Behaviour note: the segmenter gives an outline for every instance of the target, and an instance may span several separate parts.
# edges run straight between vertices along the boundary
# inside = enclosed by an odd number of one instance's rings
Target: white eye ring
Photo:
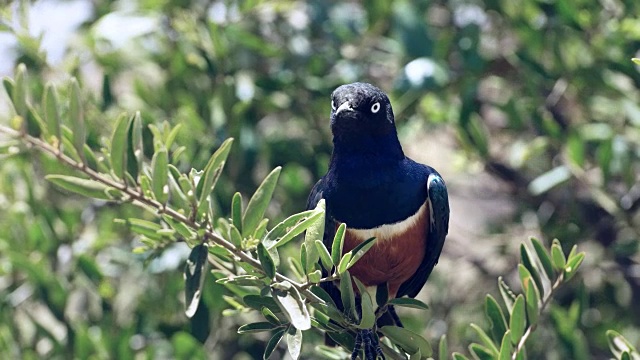
[[[376,113],[380,110],[380,106],[381,107],[379,102],[376,102],[376,103],[372,105],[371,110],[372,113]]]
[[[331,107],[335,112],[336,108],[335,103],[332,99],[331,103]]]

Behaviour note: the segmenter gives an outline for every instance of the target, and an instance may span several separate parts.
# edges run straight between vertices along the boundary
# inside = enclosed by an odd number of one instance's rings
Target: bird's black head
[[[386,94],[378,88],[370,84],[357,82],[340,86],[332,93],[331,112],[331,127],[334,137],[354,137],[372,135],[383,135],[395,132],[394,116],[390,102]]]

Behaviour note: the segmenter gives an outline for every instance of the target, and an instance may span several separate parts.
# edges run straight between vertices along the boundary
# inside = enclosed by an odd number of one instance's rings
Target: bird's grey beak
[[[355,109],[351,108],[349,101],[346,101],[343,103],[336,109],[335,113],[337,116],[340,112],[345,111],[352,111]]]

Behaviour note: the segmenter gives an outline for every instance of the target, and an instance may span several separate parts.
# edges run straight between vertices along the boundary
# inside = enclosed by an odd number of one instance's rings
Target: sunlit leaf
[[[506,283],[501,276],[499,277],[498,278],[498,283],[500,292],[504,302],[509,310],[509,314],[510,313],[516,298],[516,295]]]
[[[333,265],[330,253],[329,252],[326,247],[321,240],[316,240],[315,242],[315,246],[317,250],[323,267],[329,271],[331,271]]]
[[[323,216],[323,212],[312,211],[309,216],[302,221],[296,224],[287,231],[285,235],[273,242],[271,246],[267,245],[267,248],[273,248],[282,246],[286,244],[304,231],[320,217]],[[267,234],[267,239],[269,236]]]
[[[43,99],[44,116],[46,121],[48,130],[50,135],[55,137],[56,141],[56,147],[58,147],[61,142],[62,138],[61,131],[61,117],[60,117],[58,101],[57,97],[57,93],[54,86],[49,83],[45,88]]]
[[[537,287],[533,284],[528,285],[525,290],[526,309],[527,317],[530,324],[536,324],[538,320],[539,313],[539,309],[540,295]]]
[[[523,266],[527,269],[535,283],[540,291],[544,290],[541,277],[537,267],[534,263],[527,247],[525,244],[521,244],[520,248],[521,260]]]
[[[243,217],[243,229],[242,234],[246,236],[254,231],[258,223],[261,221],[270,202],[281,171],[281,167],[277,167],[269,174],[268,174],[250,199]]]
[[[238,328],[237,331],[238,334],[253,333],[268,331],[273,329],[277,326],[275,326],[270,322],[255,322],[257,323],[252,323],[243,325]]]
[[[439,343],[438,348],[439,359],[446,359],[449,357],[449,353],[447,341],[447,335],[443,334],[440,339]]]
[[[296,360],[300,358],[302,346],[303,335],[301,329],[291,328],[287,332],[286,339],[288,351],[292,359]]]
[[[198,307],[204,281],[206,273],[206,269],[208,252],[206,244],[199,244],[193,248],[186,263],[184,271],[185,287],[185,302],[186,308],[185,315],[190,318],[195,314]]]
[[[356,285],[360,294],[360,298],[361,314],[360,321],[357,327],[361,329],[369,329],[373,327],[375,323],[376,318],[374,310],[373,303],[371,297],[367,291],[365,286],[356,278],[354,276],[353,281]]]
[[[231,213],[231,217],[233,225],[242,233],[242,195],[237,191],[232,198]]]
[[[162,148],[154,154],[152,161],[152,187],[154,196],[157,201],[164,205],[168,199],[168,175],[169,177],[168,168],[168,154],[166,148]]]
[[[316,206],[315,211],[322,213],[307,229],[305,233],[305,242],[307,251],[306,254],[306,265],[305,272],[310,273],[308,272],[312,271],[311,267],[318,262],[320,255],[316,243],[318,241],[322,242],[324,233],[325,219],[325,213],[324,211],[325,203],[323,198]]]
[[[257,247],[257,252],[259,260],[265,273],[269,278],[273,279],[275,276],[277,270],[275,265],[265,246],[260,242]]]
[[[209,205],[207,201],[219,177],[227,158],[233,142],[233,138],[229,138],[223,142],[220,146],[214,153],[209,160],[200,179],[197,183],[196,194],[198,201],[197,215],[199,219],[202,219],[204,214],[208,212]]]
[[[274,298],[285,314],[291,323],[296,329],[307,330],[311,327],[311,321],[309,312],[305,303],[301,297],[297,289],[288,282],[285,281],[278,284],[274,284],[272,291]],[[278,288],[277,285],[287,288],[289,290],[283,290]]]
[[[532,243],[535,251],[542,264],[547,277],[551,280],[554,278],[554,273],[552,263],[548,252],[542,245],[539,240],[535,238],[531,238]]]
[[[577,271],[585,257],[586,254],[583,252],[576,254],[572,257],[570,257],[566,265],[564,270],[565,280],[568,280],[572,278],[577,272]]]
[[[113,173],[120,179],[124,179],[124,172],[126,171],[127,165],[128,137],[127,137],[129,126],[131,120],[125,113],[118,115],[111,139],[111,161]]]
[[[376,238],[372,237],[364,241],[359,244],[354,248],[343,256],[338,265],[337,270],[340,275],[350,268],[372,248],[375,244]]]
[[[486,348],[492,355],[496,356],[500,353],[496,345],[488,334],[481,328],[477,325],[473,323],[469,325],[475,330],[478,335],[480,339],[484,344]]]
[[[552,265],[553,263],[554,268],[557,271],[563,271],[566,264],[566,259],[559,242],[557,239],[554,239],[551,249]]]
[[[504,335],[502,339],[499,356],[498,359],[501,360],[511,360],[511,353],[513,349],[512,338],[510,330],[507,330]]]
[[[507,321],[499,305],[493,296],[492,297],[490,294],[485,297],[485,313],[489,321],[492,335],[495,340],[500,341],[504,335],[507,329]]]
[[[71,80],[69,100],[70,98],[69,109],[69,115],[71,122],[71,127],[73,131],[73,145],[76,151],[83,160],[83,148],[86,141],[85,116],[82,100],[81,91],[78,82],[74,77]]]
[[[338,266],[342,257],[343,246],[346,228],[346,224],[342,223],[337,229],[332,244],[331,255],[334,266]]]
[[[419,300],[414,298],[403,297],[401,298],[395,298],[388,301],[389,304],[396,306],[412,308],[423,310],[427,310],[428,309],[428,305],[423,302]]]
[[[347,314],[351,319],[356,319],[356,312],[355,297],[354,290],[350,274],[347,270],[340,278],[340,292],[341,298],[343,305],[345,314]]]
[[[470,352],[473,354],[474,358],[475,358],[479,360],[491,360],[495,359],[498,355],[496,351],[495,355],[492,351],[485,347],[481,345],[473,343],[469,347]]]
[[[276,325],[280,325],[281,323],[279,319],[270,309],[266,307],[262,307],[261,311],[263,315],[271,324]]]

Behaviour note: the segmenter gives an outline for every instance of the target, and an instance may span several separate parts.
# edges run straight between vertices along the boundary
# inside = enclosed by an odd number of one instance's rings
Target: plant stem
[[[109,176],[91,169],[82,162],[78,162],[66,155],[61,151],[44,141],[27,134],[12,129],[4,125],[0,125],[0,133],[4,133],[13,138],[17,138],[43,152],[51,155],[58,159],[58,161],[67,165],[85,174],[90,178],[105,185],[116,189],[127,195],[133,202],[144,207],[150,207],[160,214],[166,214],[174,220],[182,223],[197,231],[201,229],[204,230],[204,239],[212,242],[225,248],[242,261],[262,270],[260,262],[244,252],[228,241],[196,221],[191,219],[175,210],[153,199],[145,197],[138,188],[133,188],[113,179]],[[305,295],[312,302],[324,303],[324,301],[308,290],[308,285],[299,283],[277,272],[275,278],[279,281],[286,281],[292,284],[297,290]]]

